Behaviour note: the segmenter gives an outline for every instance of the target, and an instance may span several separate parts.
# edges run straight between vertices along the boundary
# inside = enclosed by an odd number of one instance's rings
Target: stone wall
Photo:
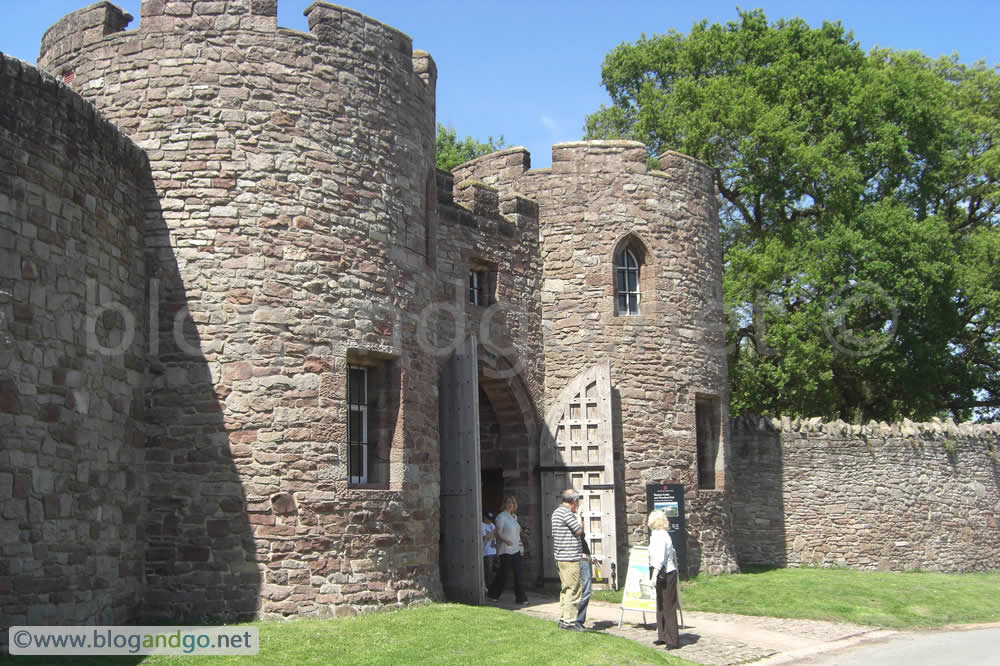
[[[27,64],[0,54],[0,257],[0,624],[119,624],[133,617],[143,592],[143,355],[146,344],[145,275],[143,256],[143,191],[148,181],[148,167],[142,152],[65,85]]]
[[[900,570],[980,571],[1000,569],[1000,425],[955,424],[951,422],[851,425],[837,421],[741,418],[733,421],[731,469],[734,483],[733,510],[735,544],[740,564],[842,566],[861,569]]]

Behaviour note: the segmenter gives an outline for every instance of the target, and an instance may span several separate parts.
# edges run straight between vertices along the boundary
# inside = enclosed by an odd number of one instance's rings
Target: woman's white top
[[[669,533],[665,530],[652,530],[651,532],[648,550],[648,557],[649,567],[653,568],[652,577],[655,578],[661,568],[668,573],[676,570],[676,554]]]
[[[503,510],[496,518],[495,523],[498,537],[497,542],[497,552],[499,555],[520,553],[522,549],[521,539],[520,535],[521,529],[516,517],[508,512]],[[504,541],[510,541],[509,545]]]

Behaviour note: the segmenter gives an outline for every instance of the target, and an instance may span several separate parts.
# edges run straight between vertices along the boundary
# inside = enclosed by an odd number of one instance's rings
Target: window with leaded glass
[[[640,264],[636,256],[631,249],[626,247],[617,254],[615,263],[617,310],[617,314],[634,315],[639,314],[640,296]]]

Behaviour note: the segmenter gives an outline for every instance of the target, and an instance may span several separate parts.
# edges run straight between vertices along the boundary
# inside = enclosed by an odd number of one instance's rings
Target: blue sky
[[[438,65],[438,121],[454,125],[461,136],[471,135],[479,139],[502,135],[508,144],[528,146],[534,167],[549,167],[551,143],[581,139],[584,117],[609,99],[600,84],[600,67],[605,53],[621,42],[674,29],[686,33],[697,20],[724,23],[737,18],[736,1],[618,0],[468,2],[404,0],[360,0],[342,3],[411,35],[414,48],[429,51]],[[829,0],[801,2],[759,0],[742,4],[744,8],[762,7],[770,20],[799,16],[816,27],[824,20],[841,20],[866,50],[874,46],[919,50],[932,57],[957,52],[964,62],[984,60],[992,65],[1000,63],[1000,44],[995,37],[1000,20],[1000,3],[995,0],[907,0]],[[43,31],[65,14],[90,4],[90,0],[0,0],[5,20],[0,39],[0,50],[34,63]],[[303,11],[313,0],[278,0],[280,26],[307,31]],[[129,30],[138,26],[139,0],[122,0],[116,3],[135,17]]]

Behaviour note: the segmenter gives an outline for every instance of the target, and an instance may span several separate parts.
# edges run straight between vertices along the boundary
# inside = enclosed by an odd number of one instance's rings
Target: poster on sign
[[[627,610],[656,613],[656,603],[655,590],[649,580],[648,551],[646,546],[638,547],[630,548],[629,565],[622,600],[622,610]]]

